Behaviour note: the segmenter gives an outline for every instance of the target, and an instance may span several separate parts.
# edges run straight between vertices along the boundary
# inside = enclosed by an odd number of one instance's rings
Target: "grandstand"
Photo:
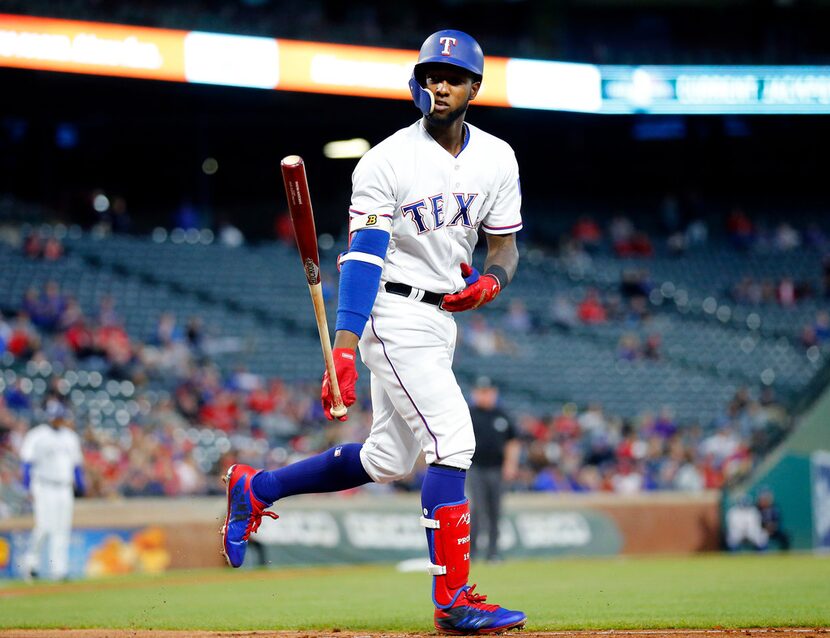
[[[726,472],[726,480],[737,480],[785,434],[791,423],[783,409],[794,406],[824,369],[830,343],[805,349],[799,342],[800,326],[811,319],[821,302],[811,298],[784,310],[775,302],[752,306],[733,301],[727,292],[749,271],[763,277],[809,278],[820,292],[821,252],[815,249],[781,254],[741,252],[719,239],[681,255],[669,254],[660,247],[652,257],[622,258],[607,246],[581,253],[525,245],[522,271],[507,293],[481,316],[459,316],[460,338],[455,367],[464,386],[485,373],[502,387],[506,401],[525,421],[528,446],[526,490],[546,468],[532,458],[533,439],[544,440],[556,419],[575,405],[582,414],[599,404],[607,420],[606,443],[612,451],[620,437],[620,423],[634,423],[643,442],[654,436],[655,420],[668,414],[671,426],[702,465],[704,441],[728,426],[738,431],[745,465]],[[219,243],[211,231],[157,229],[149,235],[123,235],[47,224],[8,227],[0,258],[8,285],[0,291],[0,306],[10,323],[23,307],[26,293],[55,281],[65,299],[76,298],[84,317],[95,318],[104,299],[111,299],[134,348],[129,365],[119,365],[109,357],[52,356],[60,350],[61,330],[43,330],[41,355],[4,356],[3,388],[18,388],[29,397],[32,414],[46,393],[55,388],[73,403],[79,422],[118,440],[136,424],[151,424],[155,409],[191,385],[204,388],[199,378],[212,366],[236,394],[230,401],[250,416],[241,428],[203,419],[205,411],[190,412],[177,400],[182,435],[197,447],[197,465],[208,475],[219,471],[219,462],[229,453],[253,453],[265,463],[279,463],[298,453],[308,453],[307,440],[320,407],[313,408],[321,364],[318,340],[294,246],[277,241],[233,248]],[[173,315],[181,330],[188,318],[199,317],[203,326],[198,344],[188,342],[187,365],[177,366],[147,352],[167,347],[158,339],[162,317]],[[292,416],[271,405],[271,418],[250,408],[250,392],[266,387],[268,379],[279,379],[301,397],[304,413]],[[65,253],[56,260],[33,258],[24,254],[25,238],[31,235],[59,239]],[[607,312],[601,322],[582,319],[576,309],[592,289]],[[659,346],[652,352],[621,353],[620,344],[632,334],[640,344],[657,334]],[[574,320],[567,322],[550,311],[556,299],[572,307]],[[591,446],[591,431],[572,435],[580,447]],[[342,247],[336,244],[323,252],[324,269]],[[518,300],[525,316],[518,322],[510,313]],[[593,489],[577,481],[578,468],[572,469],[575,489]],[[251,383],[233,385],[242,370]],[[360,383],[365,396],[369,391],[365,369]],[[335,313],[336,297],[328,298],[329,314]],[[652,476],[652,487],[672,487]],[[631,285],[630,272],[639,273],[636,287]],[[175,445],[168,454],[182,456],[182,449]],[[580,453],[581,463],[590,463],[588,452]],[[549,282],[541,295],[537,281]],[[741,395],[747,404],[733,408]],[[662,455],[670,453],[668,436]],[[355,430],[333,435],[355,436]]]

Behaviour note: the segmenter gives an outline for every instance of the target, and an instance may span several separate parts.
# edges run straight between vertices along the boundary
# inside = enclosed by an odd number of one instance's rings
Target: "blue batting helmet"
[[[434,106],[434,97],[431,92],[423,88],[425,80],[422,66],[434,63],[449,64],[466,70],[473,74],[476,80],[480,81],[483,75],[484,57],[481,47],[473,37],[462,31],[448,29],[439,31],[429,36],[424,42],[420,50],[418,60],[414,68],[412,77],[409,82],[412,95],[416,104],[425,115],[430,115]]]

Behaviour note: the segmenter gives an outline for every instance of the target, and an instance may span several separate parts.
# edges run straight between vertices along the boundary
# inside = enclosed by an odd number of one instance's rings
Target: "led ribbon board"
[[[377,98],[410,100],[407,82],[417,56],[416,51],[298,41],[0,14],[0,66],[76,73]],[[512,58],[485,57],[485,78],[476,103],[493,106],[606,114],[830,114],[830,66],[623,66],[582,64]]]

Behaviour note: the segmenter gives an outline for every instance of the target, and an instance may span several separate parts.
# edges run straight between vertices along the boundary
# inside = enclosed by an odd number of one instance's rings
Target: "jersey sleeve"
[[[80,438],[73,430],[71,438],[71,456],[73,467],[83,467],[83,456]]]
[[[350,215],[349,249],[339,257],[341,271],[336,326],[336,331],[345,330],[361,336],[376,298],[392,229],[392,214],[395,208],[394,174],[389,163],[377,152],[366,154],[359,162],[353,173],[353,186]]]
[[[38,435],[38,433],[34,428],[26,433],[22,441],[20,451],[20,456],[23,463],[33,463],[35,460],[35,451]]]
[[[521,190],[518,166],[514,153],[510,149],[494,204],[482,222],[481,228],[487,233],[494,234],[512,234],[522,229],[521,209]]]
[[[371,214],[392,218],[396,205],[396,194],[395,175],[391,164],[385,156],[378,152],[368,152],[358,163],[352,175],[352,196],[349,211],[350,217]]]

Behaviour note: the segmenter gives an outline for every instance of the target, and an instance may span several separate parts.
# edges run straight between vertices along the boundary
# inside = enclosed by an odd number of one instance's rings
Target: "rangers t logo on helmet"
[[[453,37],[446,36],[439,38],[439,42],[443,45],[442,55],[447,56],[451,56],[451,47],[457,45],[457,39]]]

